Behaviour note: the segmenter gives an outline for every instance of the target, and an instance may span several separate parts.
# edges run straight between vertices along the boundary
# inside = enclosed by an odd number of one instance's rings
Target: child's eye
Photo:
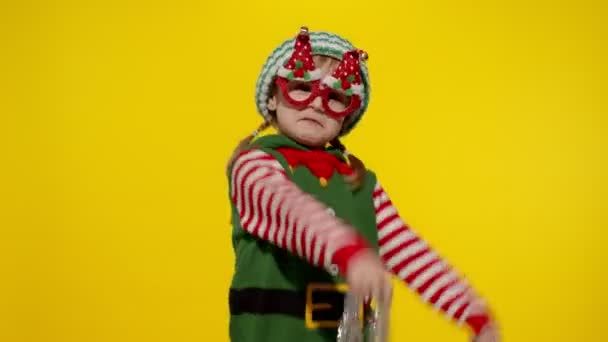
[[[292,83],[289,88],[290,88],[291,91],[310,92],[312,90],[312,86],[310,84],[301,82],[296,82],[298,83]]]
[[[340,93],[333,91],[329,94],[329,97],[328,97],[330,101],[335,101],[340,103],[344,105],[344,106],[348,106],[350,103],[350,97],[341,93]]]
[[[289,97],[298,101],[302,101],[307,99],[311,96],[312,90],[312,85],[308,83],[304,82],[291,82],[288,87],[289,91],[288,90]]]
[[[341,93],[335,91],[331,91],[328,95],[327,101],[329,106],[331,110],[339,112],[345,110],[350,104],[351,97]]]

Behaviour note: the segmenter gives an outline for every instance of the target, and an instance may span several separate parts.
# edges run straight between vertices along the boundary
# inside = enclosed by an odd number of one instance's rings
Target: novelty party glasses
[[[278,71],[276,83],[286,101],[293,106],[300,109],[310,105],[317,97],[321,97],[322,106],[325,113],[335,118],[346,117],[361,107],[361,99],[364,90],[360,74],[360,61],[367,59],[367,53],[356,49],[345,52],[339,65],[333,73],[322,77],[322,71],[315,67],[312,56],[312,50],[307,29],[303,26],[295,41],[294,50],[290,58]]]
[[[317,97],[321,97],[321,101],[322,107],[325,113],[335,118],[340,118],[345,117],[357,110],[361,105],[361,99],[357,96],[349,96],[328,87],[318,80],[311,82],[290,81],[284,78],[279,77],[275,81],[284,99],[295,108],[302,109],[310,105]]]

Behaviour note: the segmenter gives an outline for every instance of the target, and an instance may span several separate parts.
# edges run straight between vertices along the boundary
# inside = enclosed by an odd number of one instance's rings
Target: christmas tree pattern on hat
[[[292,80],[311,81],[320,79],[322,75],[322,71],[315,67],[312,55],[312,50],[308,33],[308,29],[306,27],[302,27],[295,41],[294,50],[290,58],[285,65],[281,66],[278,71],[278,76],[280,76]]]
[[[361,80],[360,69],[360,59],[367,60],[367,54],[360,50],[352,50],[344,53],[342,61],[332,75],[324,78],[323,83],[329,87],[334,89],[347,95],[357,95],[363,97],[364,87]]]

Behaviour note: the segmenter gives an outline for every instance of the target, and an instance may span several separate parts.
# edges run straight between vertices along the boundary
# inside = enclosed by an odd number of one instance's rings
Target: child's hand
[[[497,326],[492,322],[491,322],[482,329],[478,336],[476,336],[473,340],[473,342],[496,342],[500,341],[498,330]]]
[[[390,274],[386,271],[385,267],[379,257],[370,251],[365,251],[355,257],[348,269],[347,275],[347,280],[350,291],[361,300],[372,298],[378,302],[389,306],[392,298],[392,286]]]
[[[490,316],[489,308],[484,300],[479,297],[470,289],[465,294],[466,298],[470,301],[470,315],[474,316],[481,315],[486,315]],[[494,321],[489,321],[482,329],[478,335],[474,339],[473,337],[473,342],[496,342],[500,341],[500,338],[498,328]]]

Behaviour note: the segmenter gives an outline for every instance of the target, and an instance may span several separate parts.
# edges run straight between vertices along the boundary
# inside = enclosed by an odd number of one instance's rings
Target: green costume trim
[[[331,274],[324,269],[312,265],[298,256],[249,234],[241,227],[238,213],[233,203],[233,245],[236,258],[235,271],[231,286],[232,291],[241,291],[247,289],[256,289],[272,291],[284,290],[288,293],[300,293],[305,297],[308,289],[316,284],[335,285],[345,283],[339,276]],[[307,151],[307,148],[281,135],[272,135],[259,138],[253,142],[252,147],[271,154],[282,166],[291,180],[303,191],[309,193],[333,211],[335,215],[352,225],[374,248],[378,249],[378,240],[373,195],[376,178],[369,170],[361,187],[356,191],[352,191],[342,175],[337,172],[329,179],[326,186],[321,185],[318,178],[304,166],[298,166],[291,171],[285,159],[276,149],[282,147],[289,147]],[[327,342],[336,340],[337,326],[325,328],[311,329],[306,326],[304,318],[296,315],[270,314],[232,312],[230,320],[230,334],[232,342]],[[342,158],[340,151],[329,147],[326,151]],[[312,297],[323,297],[322,293],[315,295],[313,290]],[[314,302],[315,298],[304,298]]]

